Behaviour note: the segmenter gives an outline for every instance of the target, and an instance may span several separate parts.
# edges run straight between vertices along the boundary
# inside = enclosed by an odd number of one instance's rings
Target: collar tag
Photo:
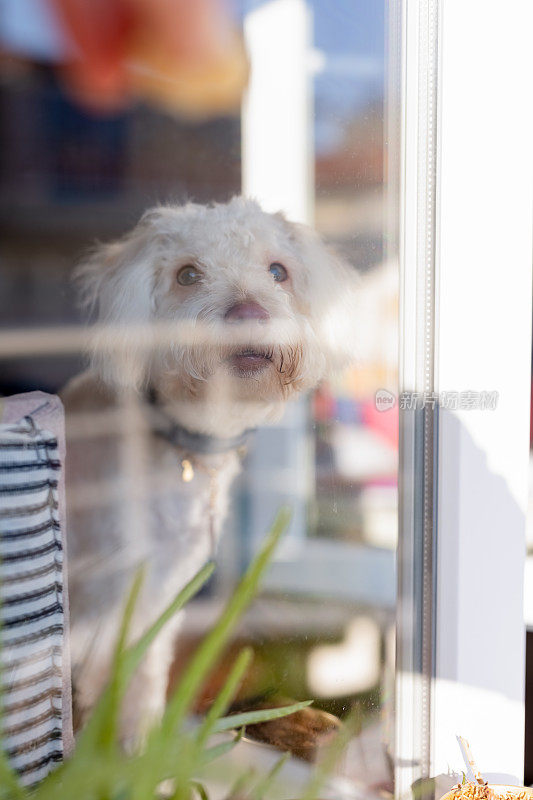
[[[182,474],[182,478],[183,482],[188,483],[192,481],[194,477],[194,469],[190,460],[186,459],[181,460]]]

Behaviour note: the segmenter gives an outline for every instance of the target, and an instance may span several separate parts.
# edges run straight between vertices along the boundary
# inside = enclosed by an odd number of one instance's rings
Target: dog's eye
[[[283,282],[287,280],[288,274],[286,269],[281,263],[275,262],[269,265],[269,270],[273,277],[276,282]]]
[[[201,280],[203,276],[201,271],[200,271],[193,265],[188,264],[182,267],[179,271],[177,275],[177,280],[180,285],[187,286],[197,283]]]

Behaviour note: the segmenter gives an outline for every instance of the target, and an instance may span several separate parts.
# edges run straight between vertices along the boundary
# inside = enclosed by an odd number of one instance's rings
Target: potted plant
[[[129,682],[148,647],[168,620],[191,599],[212,574],[213,564],[207,564],[176,597],[172,603],[141,639],[131,646],[126,647],[128,628],[143,579],[142,572],[137,574],[127,601],[115,651],[111,679],[80,736],[73,755],[35,787],[24,787],[10,767],[4,754],[0,752],[0,800],[152,800],[165,796],[171,800],[208,800],[209,794],[199,778],[206,765],[227,755],[241,740],[246,726],[284,717],[309,706],[310,702],[300,702],[281,707],[226,714],[251,660],[251,648],[241,650],[229,672],[225,684],[202,720],[193,728],[185,722],[204,681],[222,651],[241,616],[257,592],[257,587],[288,521],[288,511],[281,510],[258,555],[251,564],[215,625],[192,657],[169,701],[163,719],[149,733],[142,749],[132,754],[125,754],[118,743],[118,725],[119,711]],[[256,778],[247,773],[238,777],[228,797],[261,800],[275,781],[287,755],[281,757],[268,774]],[[315,798],[339,747],[339,742],[314,774],[305,793],[305,800]],[[212,735],[226,733],[224,740],[212,744]]]

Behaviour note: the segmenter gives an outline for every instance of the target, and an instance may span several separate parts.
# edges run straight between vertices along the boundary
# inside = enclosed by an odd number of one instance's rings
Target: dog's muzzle
[[[264,370],[272,362],[272,354],[265,350],[250,345],[232,353],[229,358],[229,362],[232,369],[239,377],[248,377],[256,375]],[[267,323],[270,319],[270,314],[265,308],[255,301],[246,301],[235,304],[229,308],[224,317],[225,322],[232,324],[251,322]]]

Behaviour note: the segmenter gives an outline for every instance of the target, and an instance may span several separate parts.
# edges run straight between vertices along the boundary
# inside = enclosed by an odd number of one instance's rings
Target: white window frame
[[[468,738],[484,776],[520,782],[523,775],[524,703],[523,573],[525,557],[531,357],[531,256],[533,237],[533,106],[531,94],[533,2],[525,0],[390,0],[391,28],[401,66],[398,90],[400,130],[400,216],[399,247],[401,266],[400,391],[420,394],[485,390],[499,393],[495,410],[458,410],[427,406],[422,413],[401,411],[400,520],[395,759],[397,797],[406,797],[415,781],[461,769],[456,733]],[[308,221],[312,215],[309,108],[305,58],[309,22],[304,0],[285,0],[258,11],[247,29],[269,69],[275,64],[280,90],[264,95],[261,109],[245,107],[245,190],[259,197],[267,208],[285,207],[291,217]],[[61,330],[3,333],[0,349],[6,355],[77,351],[85,340],[85,332]],[[266,139],[264,120],[279,115],[282,98],[291,117],[292,147],[277,176],[261,171],[257,147],[284,151],[285,141]],[[261,52],[261,27],[267,22],[278,32],[278,49],[274,63]]]
[[[533,5],[527,0],[404,0],[401,7],[402,59],[401,114],[401,263],[400,392],[437,392],[441,407],[401,412],[399,589],[397,666],[396,795],[405,796],[414,781],[462,769],[456,734],[468,738],[481,770],[490,779],[520,783],[523,779],[524,713],[524,672],[523,573],[525,556],[531,363],[531,257],[533,237],[533,111],[531,98]],[[450,410],[442,405],[443,392],[496,391],[499,397],[495,410]],[[442,780],[435,794],[453,782]]]

